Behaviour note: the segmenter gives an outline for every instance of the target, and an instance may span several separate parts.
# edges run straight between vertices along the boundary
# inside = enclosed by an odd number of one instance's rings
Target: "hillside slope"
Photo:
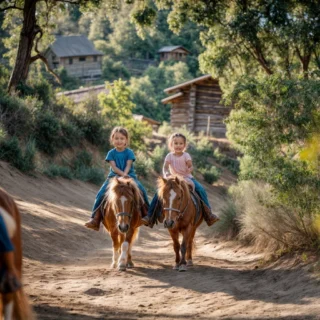
[[[261,270],[258,268],[261,255],[250,253],[249,248],[242,248],[232,243],[220,243],[213,238],[209,228],[202,224],[197,236],[197,247],[194,257],[195,267],[184,273],[178,273],[170,269],[174,259],[171,241],[165,229],[161,226],[157,226],[153,229],[142,227],[139,239],[133,249],[133,258],[137,267],[124,273],[108,268],[111,262],[112,250],[111,242],[106,232],[94,232],[83,227],[90,214],[90,209],[98,187],[80,182],[61,179],[51,180],[43,176],[32,177],[23,175],[4,162],[0,162],[0,185],[15,197],[22,214],[24,249],[24,282],[40,320],[89,319],[197,319],[320,319],[320,295],[318,283],[305,269],[295,266],[294,260]],[[209,196],[216,208],[224,202],[220,187],[209,190]]]

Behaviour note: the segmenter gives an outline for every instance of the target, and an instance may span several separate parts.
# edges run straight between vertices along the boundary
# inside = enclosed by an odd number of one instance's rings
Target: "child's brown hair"
[[[118,126],[118,127],[113,128],[113,129],[110,135],[110,142],[112,145],[112,141],[113,139],[115,134],[118,133],[119,133],[125,136],[127,140],[127,147],[129,144],[129,134],[126,128]]]
[[[187,145],[187,141],[186,136],[180,133],[176,132],[177,133],[174,133],[169,137],[168,142],[168,146],[169,150],[173,151],[171,150],[173,149],[172,147],[173,139],[178,137],[183,139],[184,140],[185,148],[186,150]]]

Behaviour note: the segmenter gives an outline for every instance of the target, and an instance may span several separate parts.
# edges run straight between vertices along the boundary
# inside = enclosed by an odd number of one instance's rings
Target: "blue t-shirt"
[[[123,171],[125,170],[127,163],[128,159],[129,160],[135,161],[135,156],[132,150],[128,148],[120,152],[118,151],[114,148],[115,149],[110,150],[107,155],[105,160],[108,162],[110,161],[114,161],[116,165],[116,167]],[[134,170],[133,163],[128,173],[129,176],[133,178],[137,178],[136,177]],[[110,166],[110,171],[108,175],[109,178],[113,177],[117,175]]]

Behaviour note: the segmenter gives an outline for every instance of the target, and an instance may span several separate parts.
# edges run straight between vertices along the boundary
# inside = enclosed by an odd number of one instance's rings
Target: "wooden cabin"
[[[197,133],[202,131],[210,135],[217,137],[225,137],[226,133],[226,127],[224,123],[225,118],[229,115],[231,109],[221,105],[220,101],[222,97],[222,92],[218,80],[213,79],[211,75],[205,75],[172,87],[163,90],[168,94],[172,94],[161,102],[165,104],[171,103],[171,117],[170,121],[172,127],[178,128],[184,125],[191,131]]]
[[[86,80],[93,80],[101,77],[102,73],[102,61],[103,53],[95,49],[94,44],[84,36],[58,36],[54,42],[49,47],[45,53],[45,57],[47,58],[49,64],[52,69],[57,69],[60,67],[64,67],[70,76]]]
[[[190,51],[189,51],[182,46],[164,46],[166,47],[162,47],[158,52],[160,55],[160,61],[172,60],[179,61],[186,61],[187,55],[191,54],[190,53]]]

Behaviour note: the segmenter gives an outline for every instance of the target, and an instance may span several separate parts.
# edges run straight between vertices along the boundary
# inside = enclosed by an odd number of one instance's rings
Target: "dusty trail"
[[[262,270],[259,263],[261,256],[250,253],[249,249],[236,247],[233,243],[218,243],[210,234],[210,230],[204,225],[200,228],[197,238],[197,249],[194,257],[195,267],[191,268],[185,273],[179,273],[171,269],[174,257],[167,231],[161,225],[153,229],[141,228],[140,237],[133,249],[133,256],[136,267],[124,273],[109,268],[112,254],[110,239],[106,233],[97,233],[82,227],[89,215],[89,211],[97,188],[88,184],[60,179],[53,181],[44,177],[26,177],[0,161],[0,185],[14,196],[22,212],[23,220],[25,287],[30,296],[39,319],[84,319],[202,319],[320,319],[320,289],[319,282],[308,270],[308,266],[303,268],[295,266],[293,259]],[[219,201],[219,194],[211,193],[212,201]]]

